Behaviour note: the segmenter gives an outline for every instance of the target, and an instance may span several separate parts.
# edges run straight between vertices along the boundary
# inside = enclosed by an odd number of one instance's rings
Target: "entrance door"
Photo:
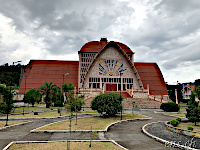
[[[117,84],[108,84],[110,83],[106,84],[106,91],[117,91]]]

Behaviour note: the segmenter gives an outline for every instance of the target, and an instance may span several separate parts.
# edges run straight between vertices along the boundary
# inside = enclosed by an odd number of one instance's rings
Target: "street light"
[[[120,93],[121,107],[121,121],[122,119],[122,101],[121,92],[123,87],[122,82],[121,73],[126,70],[128,69],[123,69],[119,71],[120,73],[120,85],[121,83]]]
[[[64,83],[64,77],[65,75],[69,75],[69,73],[65,73],[64,75],[63,73],[63,85]]]
[[[24,100],[25,100],[26,87],[26,77],[28,76],[22,76],[25,77],[25,87],[24,96]],[[24,111],[25,103],[24,101],[23,112],[23,116],[24,115]]]
[[[8,117],[9,111],[10,99],[8,101],[7,116],[6,122],[5,126],[8,126]],[[11,78],[11,82],[10,89],[10,94],[11,92],[12,80],[12,76]],[[13,66],[15,63],[21,62],[22,61],[17,61],[17,62],[13,62]]]
[[[69,73],[65,73],[65,74],[63,74],[63,84],[64,84],[64,77],[65,75],[69,75]],[[61,111],[62,111],[62,105],[61,105],[60,116],[61,116]],[[63,92],[64,92],[64,97],[65,97],[65,93],[63,89]],[[63,104],[61,103],[61,104]]]

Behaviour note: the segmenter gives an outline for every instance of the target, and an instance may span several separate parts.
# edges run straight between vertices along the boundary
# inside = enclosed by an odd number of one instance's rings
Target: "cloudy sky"
[[[106,37],[110,41],[116,41],[121,42],[130,47],[135,54],[135,62],[156,62],[159,66],[164,76],[166,83],[175,84],[177,80],[182,83],[185,82],[192,82],[200,77],[200,0],[110,0],[38,0],[0,0],[0,65],[7,63],[11,64],[14,61],[22,60],[22,64],[27,64],[30,59],[76,60],[78,60],[78,52],[83,45],[89,41],[98,41],[102,37]]]

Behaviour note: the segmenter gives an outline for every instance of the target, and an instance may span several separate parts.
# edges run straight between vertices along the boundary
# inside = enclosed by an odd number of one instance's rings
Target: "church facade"
[[[141,90],[148,90],[148,95],[168,95],[166,85],[161,71],[156,63],[134,62],[134,53],[129,47],[122,43],[113,41],[109,41],[105,38],[101,38],[101,41],[92,41],[85,44],[78,52],[79,57],[79,61],[74,61],[44,60],[30,60],[30,61],[25,70],[21,83],[19,93],[23,94],[33,88],[37,89],[39,87],[46,81],[48,82],[52,81],[60,87],[64,82],[69,83],[73,83],[77,90],[82,89],[88,89],[92,90],[96,89],[99,91],[115,91],[117,92],[122,91],[126,92],[127,90],[132,91]]]

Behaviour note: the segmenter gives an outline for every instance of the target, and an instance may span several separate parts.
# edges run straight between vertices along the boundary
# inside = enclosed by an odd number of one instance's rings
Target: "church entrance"
[[[106,91],[117,91],[117,84],[111,84],[107,83],[106,86]]]

